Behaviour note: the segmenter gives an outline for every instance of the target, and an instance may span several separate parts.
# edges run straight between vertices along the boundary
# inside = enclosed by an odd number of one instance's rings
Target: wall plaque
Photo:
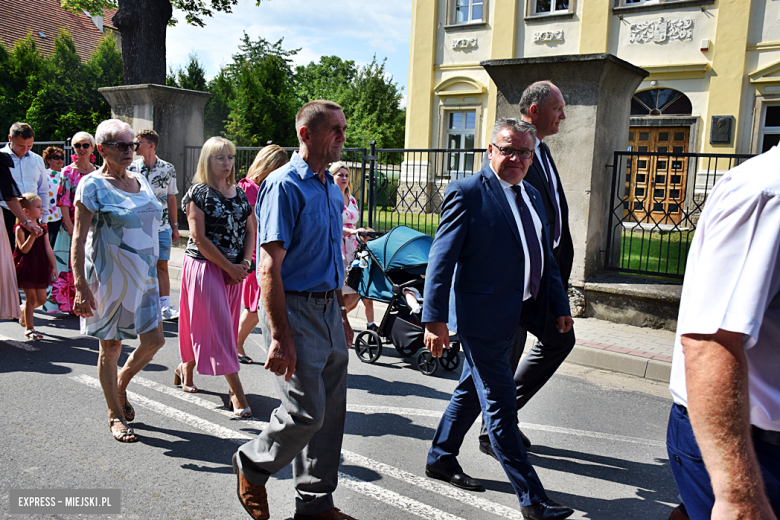
[[[563,41],[564,37],[564,33],[562,30],[556,31],[538,32],[534,34],[534,42],[539,43],[558,41]]]
[[[692,40],[693,26],[693,22],[690,18],[674,19],[667,20],[661,16],[658,20],[638,23],[630,25],[630,30],[629,43],[635,43],[639,44],[652,42],[659,43],[663,43],[669,41],[679,41]]]
[[[451,41],[452,45],[452,49],[457,50],[476,48],[478,47],[478,38],[464,38],[462,39],[454,39]]]

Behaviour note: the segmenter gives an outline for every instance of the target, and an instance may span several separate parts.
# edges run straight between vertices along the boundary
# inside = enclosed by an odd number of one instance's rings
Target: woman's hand
[[[365,235],[368,233],[371,233],[376,232],[371,228],[359,228],[355,230],[355,234],[359,235],[365,240],[371,240],[375,237]]]
[[[226,273],[230,276],[231,280],[229,283],[231,285],[235,285],[239,284],[243,282],[247,275],[248,267],[243,263],[241,264],[232,264],[226,269]]]
[[[91,317],[96,307],[96,303],[91,291],[85,283],[78,283],[75,288],[75,294],[73,310],[76,315],[80,317]]]
[[[40,237],[43,233],[42,228],[38,224],[33,221],[26,221],[23,225],[26,229],[36,237]]]

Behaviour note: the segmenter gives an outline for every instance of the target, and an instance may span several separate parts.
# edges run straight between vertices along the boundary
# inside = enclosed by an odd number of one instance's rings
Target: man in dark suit
[[[564,290],[568,291],[568,283],[573,261],[573,244],[569,228],[568,207],[562,183],[548,146],[543,141],[546,136],[557,134],[560,123],[565,117],[565,101],[559,89],[549,81],[538,81],[527,87],[522,96],[519,105],[523,120],[534,125],[537,129],[534,157],[524,180],[540,193],[550,230],[549,237],[553,254],[559,269]],[[538,340],[526,357],[519,363],[525,344],[527,332],[522,326],[518,329],[517,342],[511,359],[516,389],[518,412],[537,393],[552,376],[575,346],[574,329],[560,334],[556,322],[557,315],[547,315],[545,324],[540,333],[534,333]],[[484,425],[479,437],[480,451],[494,457]],[[520,431],[525,448],[531,447],[531,441]]]
[[[422,320],[425,324],[425,345],[435,357],[449,346],[448,320],[454,318],[453,330],[457,330],[466,359],[461,378],[439,425],[427,458],[426,475],[465,489],[480,490],[482,484],[463,473],[456,459],[465,434],[478,416],[482,413],[492,447],[507,474],[520,501],[521,511],[527,520],[567,518],[574,511],[550,500],[527,457],[516,422],[515,386],[510,362],[519,323],[532,332],[539,332],[550,312],[554,315],[561,330],[568,331],[572,324],[568,302],[550,246],[549,227],[539,192],[523,181],[534,154],[535,127],[518,119],[501,119],[495,125],[489,147],[490,165],[476,175],[449,183],[446,191],[441,220],[429,255]]]

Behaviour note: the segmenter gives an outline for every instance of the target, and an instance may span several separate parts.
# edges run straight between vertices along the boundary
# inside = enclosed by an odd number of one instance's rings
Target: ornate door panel
[[[627,166],[626,196],[627,200],[626,213],[632,213],[638,223],[679,224],[682,218],[687,178],[687,159],[673,155],[688,152],[689,127],[631,127],[629,133],[629,151],[641,152]],[[667,155],[640,155],[647,152],[656,152]]]

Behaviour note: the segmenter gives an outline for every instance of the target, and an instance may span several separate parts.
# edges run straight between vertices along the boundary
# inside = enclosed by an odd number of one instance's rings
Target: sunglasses
[[[132,150],[136,152],[140,144],[139,142],[106,142],[102,143],[103,146],[107,145],[111,145],[116,147],[118,151],[123,152],[127,151],[130,148],[134,149]]]
[[[49,160],[64,160],[64,156],[62,155],[54,155],[50,156]]]
[[[72,144],[72,147],[76,149],[78,149],[82,148],[87,149],[91,147],[92,146],[91,143],[74,143],[76,144]]]

